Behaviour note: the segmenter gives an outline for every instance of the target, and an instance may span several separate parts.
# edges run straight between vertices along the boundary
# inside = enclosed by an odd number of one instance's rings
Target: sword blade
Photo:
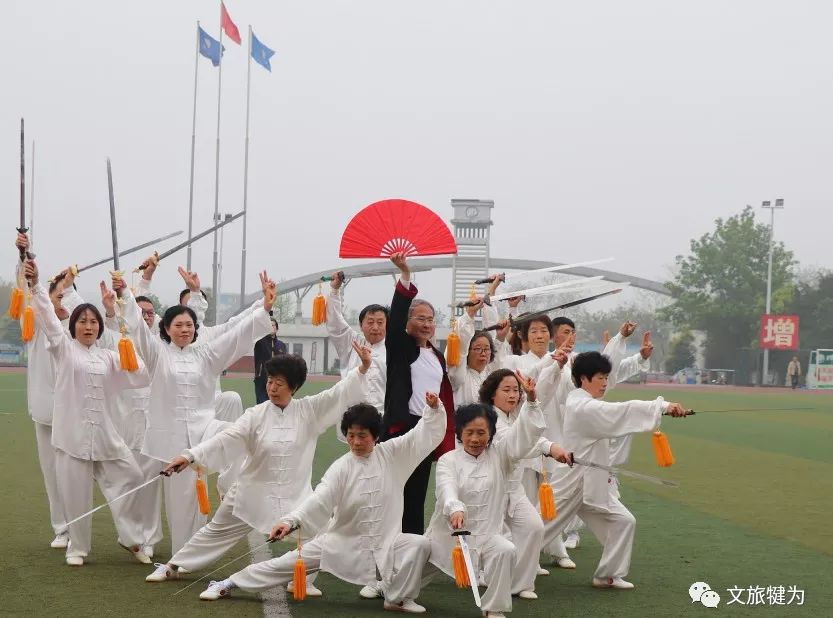
[[[145,242],[120,252],[118,256],[123,257],[137,251],[156,244],[171,238],[181,235],[184,231],[180,230],[165,235],[150,241]],[[78,273],[85,271],[110,261],[114,258],[111,254],[105,258],[103,258],[85,266],[77,269]]]
[[[549,312],[567,308],[583,304],[597,299],[603,297],[621,292],[623,288],[618,288],[559,305],[540,311],[522,314],[511,320],[512,325],[519,324],[532,320],[548,314]],[[487,331],[499,329],[499,324],[486,327],[482,330]]]
[[[120,495],[115,498],[96,507],[80,516],[77,517],[65,524],[66,528],[64,530],[68,529],[68,526],[77,522],[91,515],[101,509],[149,485],[162,477],[161,471],[160,474],[155,476],[149,480],[134,488]]]
[[[555,290],[567,288],[580,287],[584,287],[602,279],[602,276],[595,276],[586,278],[541,286],[524,290],[517,290],[490,297],[492,301],[503,300],[519,296],[535,296],[548,293]]]
[[[467,572],[471,583],[471,587],[476,606],[481,608],[481,598],[479,592],[477,575],[474,570],[469,548],[464,536],[461,535],[457,537],[459,541],[463,554]]]
[[[120,266],[117,233],[116,215],[115,210],[111,165],[109,156],[106,161],[108,184],[110,217],[111,225],[111,234],[113,253],[113,262],[115,271],[120,271]]]
[[[624,476],[638,479],[664,486],[677,488],[680,486],[678,482],[649,475],[639,473],[589,461],[573,457],[574,464],[604,470],[614,476]]]
[[[19,227],[22,229],[26,227],[25,222],[25,175],[24,132],[24,119],[21,117],[20,130],[20,200],[19,223]]]
[[[232,216],[223,220],[206,230],[175,246],[159,255],[157,259],[161,260],[194,243],[195,241],[200,239],[229,223],[244,215],[244,210]]]

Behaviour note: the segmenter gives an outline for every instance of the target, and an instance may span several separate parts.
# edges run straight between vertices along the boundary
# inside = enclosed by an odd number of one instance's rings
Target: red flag
[[[241,37],[238,28],[231,19],[223,3],[221,3],[221,26],[227,36],[239,45],[241,44]]]

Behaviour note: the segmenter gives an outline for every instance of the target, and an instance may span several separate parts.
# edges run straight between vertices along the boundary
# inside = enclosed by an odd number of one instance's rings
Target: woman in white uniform
[[[224,369],[251,350],[253,342],[272,331],[268,313],[276,297],[276,286],[263,271],[260,275],[263,291],[263,305],[239,320],[231,330],[205,344],[198,343],[198,328],[193,310],[181,305],[170,307],[161,320],[159,336],[154,336],[143,321],[141,312],[123,281],[115,278],[114,287],[125,301],[125,320],[136,345],[137,352],[144,360],[152,377],[146,430],[142,454],[166,464],[184,451],[217,434],[230,424],[215,419],[215,396],[216,378]],[[196,493],[196,471],[189,471],[164,479],[165,507],[170,531],[173,556],[205,523],[207,518],[199,512]]]
[[[48,341],[56,372],[54,406],[52,422],[52,444],[55,449],[56,479],[66,522],[71,521],[92,508],[93,481],[97,482],[105,498],[109,501],[141,484],[143,477],[126,444],[117,431],[113,422],[114,409],[112,404],[122,390],[141,387],[149,384],[149,375],[142,362],[134,373],[121,370],[117,353],[97,346],[97,342],[104,332],[103,318],[96,307],[88,303],[78,305],[69,318],[69,334],[64,329],[45,288],[39,284],[37,266],[31,259],[24,268],[32,289],[36,326],[43,331]],[[141,550],[145,542],[143,525],[135,515],[134,495],[129,495],[110,506],[121,545],[143,563],[150,563],[149,559]],[[70,525],[66,561],[69,566],[82,566],[91,548],[91,521],[89,517]],[[105,305],[114,300],[113,292],[106,291],[102,282]]]
[[[466,529],[470,532],[469,543],[478,581],[481,573],[487,588],[482,598],[481,608],[487,616],[497,618],[512,609],[513,574],[516,562],[516,546],[503,535],[508,496],[517,464],[535,449],[546,425],[536,397],[534,380],[518,375],[527,397],[516,422],[508,429],[501,440],[493,442],[496,433],[497,415],[492,407],[478,403],[458,407],[455,413],[455,434],[462,447],[446,453],[438,461],[436,475],[436,506],[426,533],[431,542],[431,563],[449,576],[454,577],[451,559],[455,541],[451,534],[455,530]]]

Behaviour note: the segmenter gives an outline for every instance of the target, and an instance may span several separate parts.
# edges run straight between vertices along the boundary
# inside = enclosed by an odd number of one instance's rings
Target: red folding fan
[[[403,252],[406,256],[425,255],[457,254],[457,247],[453,237],[445,222],[433,211],[417,203],[401,199],[389,199],[376,202],[364,208],[352,218],[342,236],[339,252],[341,258],[369,258],[388,257],[395,252]]]

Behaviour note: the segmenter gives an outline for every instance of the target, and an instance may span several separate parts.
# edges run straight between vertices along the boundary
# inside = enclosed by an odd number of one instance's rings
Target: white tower
[[[458,249],[457,255],[452,258],[452,304],[468,299],[472,283],[476,280],[488,276],[490,248],[491,209],[495,208],[493,200],[462,199],[452,199],[453,216],[451,220],[453,232]]]

